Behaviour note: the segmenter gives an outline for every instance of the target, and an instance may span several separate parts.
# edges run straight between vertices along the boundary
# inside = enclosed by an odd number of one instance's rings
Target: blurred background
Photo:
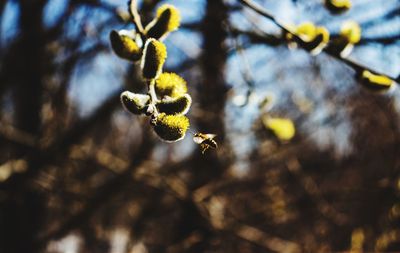
[[[192,132],[215,133],[219,148],[202,154],[189,132],[183,141],[171,144],[162,142],[149,128],[148,118],[132,115],[123,110],[118,97],[122,91],[144,92],[138,66],[118,58],[112,51],[108,40],[111,29],[133,29],[133,24],[127,21],[127,0],[0,0],[0,253],[39,252],[55,253],[234,252],[297,252],[364,251],[387,252],[400,251],[400,95],[398,88],[386,93],[372,92],[359,85],[352,68],[324,53],[314,57],[302,49],[289,49],[276,25],[234,0],[139,0],[139,11],[145,24],[152,20],[157,7],[166,2],[179,8],[182,16],[181,28],[166,39],[168,54],[165,70],[176,72],[187,80],[193,104],[189,113]],[[354,0],[352,9],[341,15],[332,15],[319,0],[259,0],[258,3],[284,22],[297,24],[308,20],[326,27],[333,34],[338,34],[342,23],[350,18],[362,26],[362,38],[349,58],[392,77],[400,76],[400,0]],[[281,142],[264,127],[262,119],[265,115],[292,119],[296,128],[296,136],[288,142]]]

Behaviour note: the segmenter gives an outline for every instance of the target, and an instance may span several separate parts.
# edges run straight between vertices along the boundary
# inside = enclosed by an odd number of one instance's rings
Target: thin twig
[[[248,7],[262,16],[267,18],[279,27],[286,32],[290,34],[297,40],[304,42],[294,31],[287,26],[280,22],[270,13],[264,8],[251,0],[239,0],[242,4]],[[397,78],[395,78],[386,74],[381,73],[366,66],[347,58],[343,58],[339,55],[333,52],[329,51],[325,47],[324,51],[331,56],[351,67],[357,72],[365,70],[369,71],[375,74],[385,76],[393,80],[399,84],[400,82],[400,76]]]
[[[29,133],[16,128],[10,125],[7,125],[2,122],[1,121],[0,128],[0,138],[4,138],[6,140],[14,143],[20,145],[32,148],[36,146],[37,144],[37,138]]]
[[[242,69],[241,67],[242,76],[245,82],[248,87],[248,89],[245,103],[241,106],[244,106],[248,104],[250,95],[253,93],[255,84],[254,80],[252,76],[251,68],[242,46],[237,36],[232,36],[232,27],[228,24],[227,23],[227,28],[230,34],[233,39],[234,46],[239,55],[241,59],[241,63]]]
[[[279,27],[283,30],[287,32],[292,33],[291,29],[287,26],[278,21],[277,20],[275,17],[264,8],[256,3],[250,0],[239,0],[240,2],[256,12],[262,16],[263,16],[269,19]]]
[[[237,28],[231,27],[231,35],[236,37],[242,35],[247,37],[251,43],[263,44],[267,44],[270,46],[277,46],[281,45],[285,41],[277,35],[269,34],[264,32],[254,31],[242,30]],[[242,48],[245,49],[244,45],[247,43],[242,43]]]
[[[129,5],[129,10],[132,17],[137,31],[143,36],[144,30],[141,20],[140,16],[137,9],[137,1],[135,0],[130,0]]]
[[[152,103],[154,103],[158,102],[158,100],[155,89],[155,79],[151,79],[149,82],[148,87],[148,92],[150,96]]]

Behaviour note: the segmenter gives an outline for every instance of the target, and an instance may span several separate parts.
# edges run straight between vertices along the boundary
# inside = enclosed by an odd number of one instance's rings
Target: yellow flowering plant
[[[166,38],[169,33],[177,29],[180,24],[180,15],[178,9],[171,5],[165,4],[158,8],[156,17],[143,29],[139,16],[136,10],[136,3],[132,0],[129,5],[136,29],[129,31],[125,30],[115,31],[111,31],[110,36],[111,45],[116,55],[123,59],[133,62],[140,62],[140,66],[143,79],[147,84],[147,94],[134,93],[129,91],[124,91],[121,95],[121,102],[124,108],[129,112],[136,115],[144,115],[150,117],[150,123],[153,128],[155,133],[163,140],[169,142],[174,142],[183,139],[189,127],[189,119],[184,115],[189,111],[192,100],[187,91],[186,81],[181,77],[174,73],[163,73],[163,68],[167,55],[167,49],[162,40]]]
[[[192,99],[188,92],[186,81],[176,73],[163,73],[163,67],[167,57],[167,49],[162,41],[172,32],[178,29],[180,25],[180,15],[179,10],[172,5],[165,4],[158,8],[156,16],[150,23],[143,27],[139,14],[137,11],[135,0],[129,1],[129,9],[136,29],[130,31],[126,30],[114,31],[110,31],[110,41],[113,49],[117,56],[134,63],[140,63],[140,67],[142,74],[142,78],[147,82],[147,94],[134,93],[129,91],[124,91],[121,95],[121,102],[124,108],[129,112],[136,115],[144,115],[150,118],[150,124],[153,128],[154,132],[164,141],[169,142],[175,142],[183,139],[190,125],[189,119],[185,116],[188,112],[192,103]],[[212,139],[216,135],[208,134],[194,133],[194,143],[199,144],[203,152],[210,147],[217,148],[216,142]]]
[[[297,26],[292,25],[288,26],[290,33],[286,33],[286,39],[291,45],[295,45],[295,43],[300,44],[300,46],[308,51],[313,55],[319,54],[327,45],[329,41],[330,37],[330,33],[325,27],[321,26],[317,26],[311,22],[304,22]],[[293,35],[294,34],[298,37],[294,37]]]
[[[339,14],[344,12],[348,10],[352,7],[352,3],[351,0],[325,0],[325,5],[328,10],[333,14]]]
[[[340,57],[345,58],[349,56],[353,49],[355,44],[359,43],[361,39],[362,31],[360,25],[356,22],[352,20],[348,20],[343,23],[341,27],[339,36],[332,39],[329,44],[328,49],[331,52],[335,54],[340,55]]]

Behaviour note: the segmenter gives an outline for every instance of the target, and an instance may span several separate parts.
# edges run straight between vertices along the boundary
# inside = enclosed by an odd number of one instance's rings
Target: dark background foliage
[[[242,6],[238,1],[209,0],[177,1],[140,0],[140,12],[145,24],[152,19],[156,7],[163,2],[174,4],[182,11],[183,27],[166,40],[168,51],[167,71],[174,71],[186,78],[194,103],[190,111],[191,131],[216,133],[219,148],[202,155],[189,133],[184,141],[172,144],[162,143],[149,128],[148,120],[124,112],[118,98],[122,90],[144,91],[138,66],[126,63],[112,53],[108,40],[109,30],[134,27],[124,20],[126,1],[74,0],[1,0],[0,6],[0,253],[29,252],[110,252],[114,253],[169,252],[263,252],[400,251],[400,230],[399,95],[397,89],[388,93],[375,93],[363,88],[354,77],[354,70],[324,53],[315,57],[300,49],[290,50],[279,37],[280,31],[274,24]],[[351,56],[354,60],[386,74],[398,77],[400,64],[400,2],[396,0],[354,0],[354,8],[341,16],[331,16],[319,0],[275,1],[257,1],[283,21],[295,23],[310,20],[326,27],[336,35],[343,20],[355,19],[363,28],[363,38]],[[272,93],[275,102],[268,114],[291,118],[296,126],[296,137],[288,143],[280,143],[262,126],[260,117],[266,113],[258,108],[259,101]]]

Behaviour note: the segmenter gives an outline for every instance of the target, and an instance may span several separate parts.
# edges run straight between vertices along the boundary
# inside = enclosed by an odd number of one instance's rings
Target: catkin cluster
[[[189,120],[185,115],[188,111],[191,105],[192,100],[187,91],[186,81],[181,77],[174,73],[167,73],[163,72],[163,66],[167,57],[167,48],[162,42],[167,36],[171,32],[179,28],[180,22],[180,15],[178,10],[172,5],[165,4],[158,8],[156,16],[142,31],[128,30],[112,31],[110,34],[111,45],[114,51],[119,57],[135,63],[140,63],[142,75],[147,84],[148,92],[145,94],[134,93],[129,91],[124,91],[121,95],[121,100],[122,104],[127,111],[136,115],[143,115],[149,117],[150,124],[156,134],[163,140],[169,142],[174,142],[183,139],[189,126]]]
[[[322,26],[318,26],[311,22],[305,22],[298,25],[289,24],[285,26],[285,31],[283,34],[284,39],[288,42],[289,47],[297,47],[298,45],[302,48],[308,51],[313,55],[319,54],[322,50],[326,50],[329,53],[344,58],[348,57],[356,44],[360,42],[362,34],[361,28],[357,22],[349,20],[342,24],[339,35],[331,36],[328,30]],[[356,77],[363,86],[371,90],[380,91],[386,91],[394,87],[395,81],[386,76],[380,75],[362,68],[356,68]],[[324,2],[327,9],[333,14],[340,14],[350,9],[352,5],[351,0],[325,0]]]

